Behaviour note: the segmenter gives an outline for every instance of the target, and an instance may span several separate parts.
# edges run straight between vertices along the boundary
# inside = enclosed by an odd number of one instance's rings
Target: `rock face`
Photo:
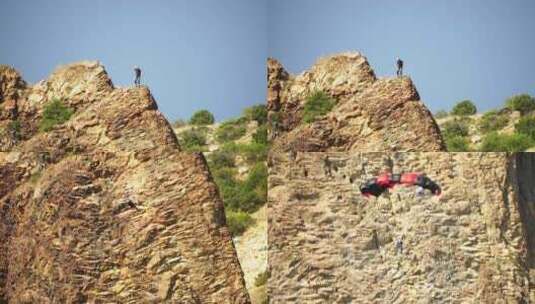
[[[525,303],[535,301],[535,258],[535,154],[476,153],[373,153],[321,152],[317,153],[297,153],[296,160],[290,160],[286,153],[272,154],[269,182],[269,260],[271,275],[268,286],[271,303]],[[397,172],[417,171],[425,173],[442,187],[443,194],[439,197],[426,193],[418,193],[414,187],[396,187],[378,198],[366,198],[360,194],[359,185],[365,180],[386,171]],[[403,253],[395,249],[397,239],[403,239]],[[327,155],[333,176],[328,175],[325,159]]]
[[[29,87],[12,68],[0,67],[0,127],[4,132],[0,144],[0,215],[0,303],[249,303],[243,276],[225,220],[223,206],[202,154],[181,152],[173,131],[161,113],[147,88],[115,88],[101,65],[95,62],[84,62],[60,68],[47,80]],[[74,110],[73,118],[49,132],[37,131],[45,104],[54,98],[59,98]],[[18,128],[12,126],[16,120]]]
[[[278,61],[268,58],[268,89],[267,98],[271,130],[271,136],[274,140],[274,151],[292,150],[300,151],[443,151],[445,147],[439,130],[430,112],[420,100],[418,93],[409,77],[378,79],[364,56],[358,53],[344,53],[319,60],[310,70],[296,76],[289,75]],[[308,97],[316,91],[322,91],[337,100],[337,104],[331,112],[311,123],[302,123],[303,107]]]

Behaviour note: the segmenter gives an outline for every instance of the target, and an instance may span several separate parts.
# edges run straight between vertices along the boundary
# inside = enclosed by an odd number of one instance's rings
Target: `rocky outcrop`
[[[534,277],[535,167],[535,154],[479,153],[362,153],[330,152],[326,153],[297,153],[295,160],[285,153],[271,155],[269,181],[269,262],[271,274],[268,286],[271,303],[527,303],[535,301]],[[359,185],[365,180],[386,171],[395,172],[417,171],[425,173],[442,187],[443,194],[438,197],[426,192],[420,193],[413,187],[396,187],[378,198],[366,198],[360,194]],[[403,240],[403,251],[396,250],[396,240]]]
[[[0,68],[0,126],[5,132],[0,143],[0,218],[0,303],[249,303],[243,276],[225,220],[223,206],[202,155],[180,151],[175,135],[146,87],[124,89],[114,87],[103,67],[95,62],[84,62],[60,68],[47,80],[28,87],[16,72],[6,67]],[[40,132],[38,128],[44,106],[54,98],[58,98],[74,110],[73,118],[48,132]],[[18,126],[16,132],[7,132],[14,121]]]
[[[281,64],[274,59],[268,59],[268,87],[267,98],[271,130],[271,137],[274,141],[273,151],[286,151],[291,149],[295,151],[441,151],[445,149],[440,132],[430,112],[420,100],[418,93],[410,78],[406,77],[378,79],[365,57],[358,53],[344,53],[321,59],[308,71],[296,76],[290,75],[284,69]],[[317,91],[321,91],[336,99],[336,105],[332,111],[311,123],[302,122],[304,104],[308,97]]]

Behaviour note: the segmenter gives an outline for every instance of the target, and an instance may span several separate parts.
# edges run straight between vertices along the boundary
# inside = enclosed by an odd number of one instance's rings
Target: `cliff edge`
[[[3,135],[0,140],[0,253],[0,303],[70,303],[75,302],[170,303],[249,303],[243,276],[225,220],[223,206],[202,154],[182,152],[171,127],[158,109],[147,87],[125,88],[114,87],[103,66],[96,62],[82,62],[58,68],[48,79],[30,87],[13,68],[0,66],[0,125]],[[60,100],[74,113],[67,122],[42,131],[42,118],[46,107],[55,99]]]
[[[270,58],[267,63],[268,83],[267,99],[274,151],[285,151],[291,149],[296,151],[444,151],[445,147],[440,131],[431,113],[420,100],[419,95],[410,77],[388,78],[377,78],[366,58],[358,52],[349,52],[322,58],[309,70],[297,75],[290,75],[277,60]],[[304,121],[303,116],[307,101],[316,92],[324,93],[335,101],[335,105],[328,113],[318,116],[312,121]]]

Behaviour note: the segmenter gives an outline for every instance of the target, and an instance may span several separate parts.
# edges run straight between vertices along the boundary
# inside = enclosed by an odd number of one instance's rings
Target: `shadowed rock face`
[[[287,153],[273,154],[269,176],[269,260],[271,275],[268,284],[271,303],[525,303],[535,301],[533,248],[535,215],[535,154],[478,153],[362,153],[331,152],[327,153],[298,153],[295,160],[288,159]],[[378,198],[366,198],[360,194],[359,187],[362,181],[386,171],[397,172],[424,172],[442,187],[443,194],[439,197],[417,192],[415,187],[396,187]],[[396,251],[396,240],[403,238],[403,252]],[[330,174],[326,164],[331,164]]]
[[[172,129],[159,111],[148,89],[144,87],[125,89],[114,87],[102,66],[95,62],[83,62],[58,69],[49,79],[29,87],[12,68],[0,67],[0,128],[7,131],[9,123],[16,119],[22,127],[19,136],[2,136],[0,145],[0,202],[0,303],[70,303],[74,302],[129,303],[249,303],[241,269],[225,222],[223,206],[202,155],[181,152]],[[70,121],[46,133],[38,131],[38,124],[45,104],[53,98],[60,98],[75,111]]]
[[[271,136],[274,140],[274,151],[282,151],[291,149],[298,151],[444,151],[445,147],[439,130],[430,112],[420,100],[418,93],[409,77],[377,79],[366,58],[358,53],[344,53],[319,60],[310,70],[296,76],[289,75],[278,61],[268,58],[268,107],[271,124]],[[311,123],[302,123],[303,109],[307,97],[316,91],[323,91],[337,100],[337,104],[331,112]]]

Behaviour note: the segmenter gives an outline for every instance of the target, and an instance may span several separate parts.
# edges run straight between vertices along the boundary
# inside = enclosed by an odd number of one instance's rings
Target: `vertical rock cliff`
[[[33,86],[27,85],[16,71],[8,67],[0,67],[0,183],[0,303],[249,303],[242,273],[225,220],[223,206],[202,155],[181,152],[174,133],[146,87],[124,89],[114,87],[103,67],[95,62],[83,62],[59,68],[48,79]],[[46,132],[38,130],[45,106],[56,97],[75,111],[70,120]]]
[[[268,288],[272,303],[528,303],[535,300],[534,282],[535,164],[535,154],[479,153],[364,153],[329,152],[325,153],[297,153],[295,160],[285,154],[272,154],[269,183],[269,262],[271,273]],[[442,187],[443,193],[438,197],[411,187],[397,187],[377,198],[366,198],[360,194],[359,186],[363,181],[386,171],[395,173],[415,171],[425,173]],[[403,252],[396,249],[396,242],[401,238],[403,245]]]
[[[359,53],[343,53],[321,59],[309,70],[298,75],[290,75],[276,59],[268,59],[268,88],[267,99],[274,151],[285,151],[291,149],[295,151],[443,151],[445,147],[437,125],[429,111],[421,101],[418,93],[410,78],[406,77],[394,78],[377,78],[366,58]],[[330,112],[309,123],[303,122],[303,109],[307,100],[315,92],[323,92],[335,100],[336,104]]]

